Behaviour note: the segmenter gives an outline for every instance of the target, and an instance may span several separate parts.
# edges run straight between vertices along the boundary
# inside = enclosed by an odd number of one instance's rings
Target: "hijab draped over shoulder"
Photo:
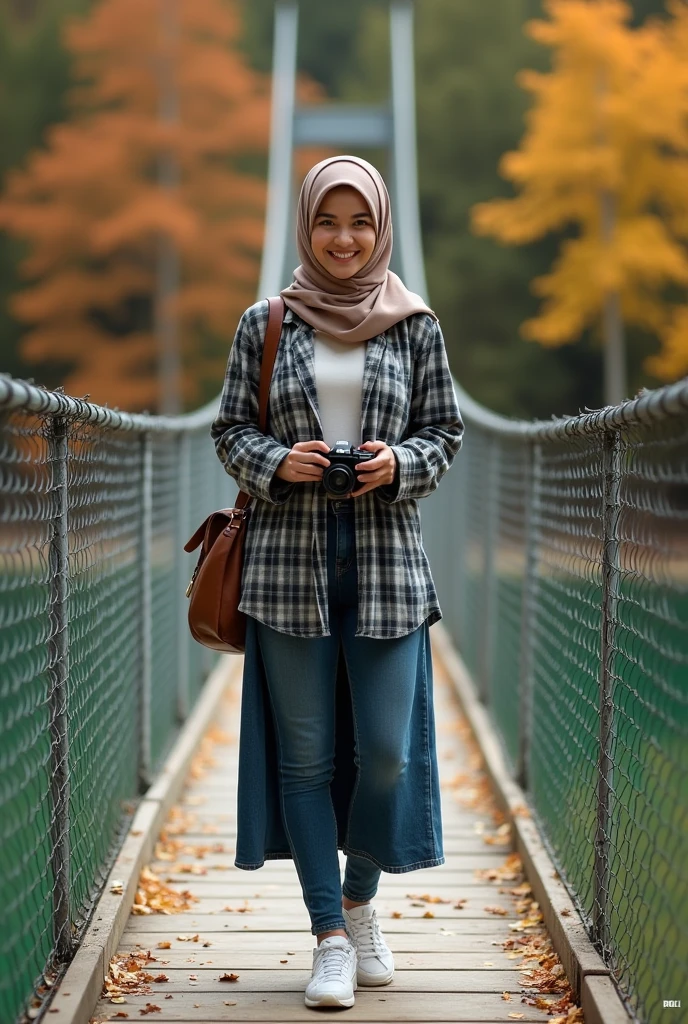
[[[398,276],[389,269],[392,246],[392,226],[390,200],[383,178],[374,166],[362,159],[352,156],[337,156],[318,163],[309,172],[302,185],[297,209],[297,248],[301,263],[295,270],[293,283],[280,293],[288,307],[309,324],[343,342],[359,342],[371,339],[415,312],[434,313],[418,295],[408,290]],[[340,279],[331,274],[317,260],[312,250],[310,239],[317,212],[325,195],[332,189],[342,185],[353,187],[360,193],[369,207],[376,235],[375,245],[369,261],[349,279]]]

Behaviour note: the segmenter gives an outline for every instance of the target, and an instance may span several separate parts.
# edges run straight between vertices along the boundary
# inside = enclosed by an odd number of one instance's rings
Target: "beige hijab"
[[[297,248],[301,263],[295,270],[292,284],[280,292],[286,304],[307,323],[343,342],[360,342],[374,337],[415,312],[426,312],[437,318],[420,296],[408,290],[399,277],[388,269],[392,248],[392,226],[389,194],[382,177],[374,166],[362,159],[352,156],[337,156],[318,163],[308,172],[301,189],[297,213]],[[341,280],[330,274],[315,258],[310,241],[315,216],[326,193],[338,185],[352,186],[363,196],[370,210],[376,234],[376,242],[369,261],[349,279]]]

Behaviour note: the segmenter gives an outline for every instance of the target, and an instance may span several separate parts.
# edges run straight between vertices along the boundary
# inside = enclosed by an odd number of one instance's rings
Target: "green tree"
[[[387,0],[349,0],[345,3],[319,0],[299,0],[299,67],[306,74],[324,87],[329,96],[339,98],[342,94],[343,82],[350,76],[352,67],[357,61],[357,35],[362,16],[371,8],[387,9]],[[244,44],[247,54],[256,68],[266,71],[271,70],[274,14],[275,0],[243,0]]]

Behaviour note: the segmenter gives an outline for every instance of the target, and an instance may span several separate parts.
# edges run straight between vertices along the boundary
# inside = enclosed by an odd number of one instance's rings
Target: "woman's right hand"
[[[275,475],[281,479],[290,482],[300,482],[317,481],[322,478],[323,469],[330,464],[328,459],[318,453],[330,451],[330,446],[323,440],[310,440],[309,441],[297,442],[275,470]]]

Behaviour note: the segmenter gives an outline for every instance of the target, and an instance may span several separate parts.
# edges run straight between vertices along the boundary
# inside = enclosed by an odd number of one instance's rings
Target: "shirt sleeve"
[[[401,443],[390,445],[397,464],[394,482],[378,487],[376,491],[382,500],[389,504],[409,498],[420,499],[434,492],[462,445],[464,427],[456,397],[440,324],[428,315],[425,338],[419,347],[416,362],[407,437]]]
[[[291,450],[269,435],[263,434],[258,427],[260,363],[262,351],[256,344],[256,336],[264,337],[267,326],[267,309],[262,317],[259,312],[260,306],[254,306],[245,311],[239,322],[228,360],[218,414],[211,425],[210,432],[217,454],[227,473],[235,479],[240,489],[252,496],[274,504],[282,504],[290,497],[295,485],[274,475],[277,468]]]

